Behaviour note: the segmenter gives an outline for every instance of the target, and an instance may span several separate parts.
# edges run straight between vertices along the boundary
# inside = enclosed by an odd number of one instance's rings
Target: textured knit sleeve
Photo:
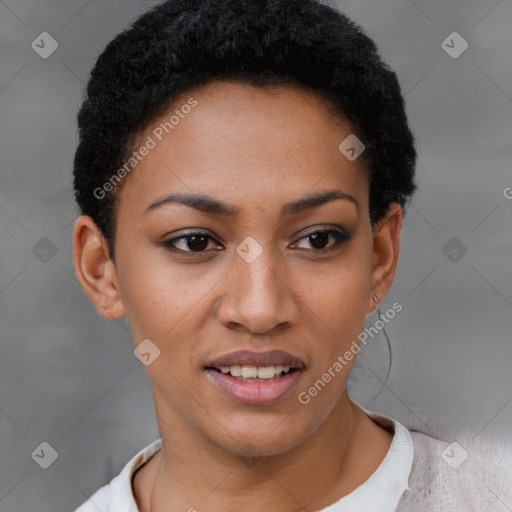
[[[512,508],[512,451],[510,446],[499,445],[488,442],[475,442],[469,439],[458,443],[452,443],[439,440],[418,432],[411,432],[415,448],[415,455],[409,481],[410,491],[406,491],[398,504],[397,512],[464,512],[468,511],[481,512],[510,512]]]

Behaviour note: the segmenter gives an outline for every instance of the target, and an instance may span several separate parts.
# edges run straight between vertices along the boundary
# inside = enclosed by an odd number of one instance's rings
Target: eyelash
[[[295,244],[316,234],[322,233],[326,233],[332,236],[336,241],[326,248],[318,249],[305,249],[308,251],[319,254],[326,254],[336,249],[344,243],[349,241],[351,239],[351,235],[345,231],[330,229],[321,229],[309,233],[303,236],[295,242]],[[206,233],[197,231],[199,232],[191,232],[181,236],[166,241],[162,243],[164,247],[172,252],[184,254],[203,254],[207,252],[206,250],[201,251],[197,251],[177,249],[174,245],[178,240],[185,240],[197,236],[202,236],[214,241],[220,245],[220,243],[212,236]]]

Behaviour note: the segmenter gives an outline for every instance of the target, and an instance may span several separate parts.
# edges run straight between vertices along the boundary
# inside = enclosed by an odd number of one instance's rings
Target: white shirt
[[[392,420],[394,427],[394,436],[387,454],[375,472],[362,484],[349,494],[318,512],[359,512],[363,510],[367,512],[394,512],[403,493],[409,489],[408,482],[414,457],[414,445],[409,431],[397,421]],[[101,488],[74,512],[139,512],[132,491],[132,477],[137,469],[149,460],[162,447],[160,438],[136,454],[124,467],[121,472],[106,485]]]

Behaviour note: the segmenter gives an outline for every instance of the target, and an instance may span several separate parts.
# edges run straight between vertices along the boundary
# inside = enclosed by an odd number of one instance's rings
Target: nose
[[[236,255],[233,269],[227,274],[224,291],[217,313],[220,321],[229,329],[246,330],[255,334],[267,334],[271,331],[295,324],[299,318],[299,311],[291,283],[287,273],[282,269],[274,264],[271,251],[265,250],[255,261],[248,263]]]

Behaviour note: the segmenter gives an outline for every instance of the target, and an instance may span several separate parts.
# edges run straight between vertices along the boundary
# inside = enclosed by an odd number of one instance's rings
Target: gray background
[[[71,233],[77,213],[71,190],[72,160],[77,140],[75,120],[87,75],[101,49],[117,32],[155,2],[138,0],[5,0],[0,2],[0,341],[0,511],[71,511],[116,474],[133,454],[158,437],[149,380],[135,355],[126,322],[110,322],[99,317],[77,282],[72,265]],[[512,199],[511,144],[512,136],[512,1],[357,0],[337,4],[361,23],[377,43],[385,60],[397,71],[404,91],[410,121],[419,143],[419,190],[406,216],[398,272],[393,288],[380,308],[382,314],[397,300],[404,308],[387,326],[394,360],[388,381],[382,385],[390,359],[382,333],[365,348],[350,384],[351,395],[364,405],[447,441],[496,439],[511,447],[512,393],[512,268]],[[452,31],[458,31],[470,46],[458,59],[452,59],[440,45]],[[59,47],[47,60],[40,57],[30,45],[45,30],[58,41]],[[45,440],[58,452],[58,459],[47,469],[40,468],[30,454]],[[45,263],[33,248],[46,236],[58,251]],[[483,474],[478,479],[512,511],[512,496],[486,482]],[[368,326],[376,321],[375,313],[368,317]],[[460,261],[448,253],[455,247]],[[444,246],[454,236],[456,246]]]

